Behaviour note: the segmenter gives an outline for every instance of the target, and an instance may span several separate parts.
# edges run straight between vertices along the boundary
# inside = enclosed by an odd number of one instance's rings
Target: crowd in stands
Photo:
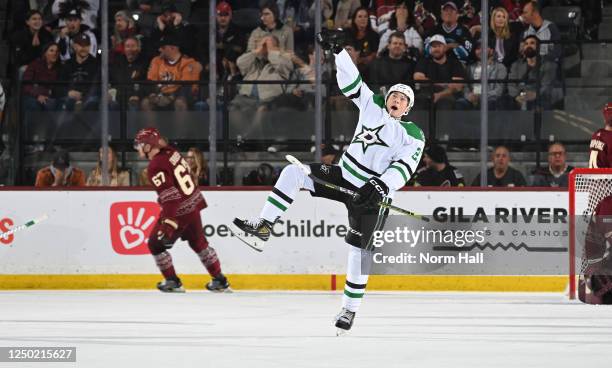
[[[487,170],[486,187],[521,187],[528,186],[560,188],[568,187],[568,175],[574,168],[566,163],[566,150],[563,144],[556,142],[548,146],[548,166],[534,170],[527,181],[521,172],[511,166],[511,154],[509,148],[503,145],[495,147],[491,155],[491,167]],[[35,187],[64,187],[103,186],[102,160],[103,152],[100,148],[96,166],[87,174],[79,168],[71,164],[70,153],[64,149],[55,153],[51,164],[38,170],[35,182]],[[462,187],[468,185],[461,171],[450,163],[445,148],[436,144],[426,146],[422,160],[415,175],[407,185],[412,186],[449,187]],[[136,182],[132,183],[130,171],[120,168],[117,153],[113,147],[109,145],[108,154],[108,177],[110,186],[151,186],[145,168],[138,174]],[[205,186],[210,184],[208,163],[200,149],[192,146],[183,154],[190,168],[194,182]],[[242,185],[253,186],[267,186],[274,185],[281,171],[267,163],[262,163],[255,169],[246,174],[242,179]],[[323,145],[322,150],[321,162],[328,165],[337,164],[342,152],[336,145]],[[471,182],[471,186],[480,186],[480,173]]]
[[[400,81],[414,85],[420,81],[419,107],[426,108],[432,103],[441,108],[473,109],[479,107],[480,85],[461,83],[467,79],[479,79],[482,68],[480,57],[480,2],[472,0],[443,1],[439,0],[323,0],[321,19],[323,27],[342,27],[347,35],[347,46],[357,52],[355,61],[364,79],[378,91]],[[190,23],[190,16],[196,7],[206,7],[206,1],[127,0],[126,8],[113,14],[110,41],[110,71],[114,101],[125,92],[131,110],[181,110],[206,107],[206,95],[195,85],[168,85],[172,81],[204,81],[208,78],[209,54],[208,23]],[[311,56],[314,44],[315,2],[311,0],[223,1],[216,6],[217,38],[217,80],[279,81],[278,85],[244,84],[238,88],[235,106],[267,107],[281,96],[281,104],[295,105],[286,95],[300,96],[305,89],[279,83],[303,78],[313,81],[314,75]],[[13,70],[24,83],[29,106],[40,110],[94,108],[99,100],[100,92],[86,82],[99,81],[99,0],[55,0],[50,7],[31,2],[11,37]],[[491,0],[489,4],[490,22],[488,41],[488,77],[492,80],[524,80],[520,88],[498,83],[490,87],[488,99],[492,108],[518,109],[533,103],[538,83],[543,106],[550,107],[562,99],[553,91],[562,48],[553,42],[560,40],[560,32],[554,23],[542,18],[540,1]],[[45,87],[44,82],[70,82],[74,87]],[[245,14],[259,13],[258,25],[244,21]]]
[[[216,7],[216,69],[218,81],[279,81],[279,84],[241,84],[232,94],[230,108],[255,111],[253,125],[260,124],[259,114],[279,106],[287,106],[298,109],[312,109],[314,105],[314,19],[320,17],[323,27],[344,29],[347,36],[346,48],[365,80],[374,91],[382,93],[395,83],[402,82],[414,86],[417,94],[416,109],[479,109],[482,85],[464,81],[480,79],[485,61],[490,81],[487,98],[489,109],[532,109],[539,105],[549,109],[562,101],[561,89],[557,85],[561,53],[559,28],[541,15],[547,1],[517,0],[490,0],[488,9],[482,9],[479,0],[322,0],[321,14],[316,14],[314,0],[221,0]],[[110,109],[118,109],[118,101],[127,101],[126,109],[148,111],[206,109],[208,92],[197,84],[172,84],[167,82],[206,82],[210,65],[208,27],[206,20],[197,23],[197,13],[208,9],[208,1],[126,0],[125,8],[111,15],[110,46]],[[100,37],[99,0],[24,1],[14,16],[17,26],[10,37],[13,72],[22,81],[25,109],[30,110],[93,110],[98,108],[101,92],[89,83],[100,81]],[[431,147],[423,177],[414,184],[445,183],[463,186],[463,178],[436,147]],[[511,156],[506,148],[498,147],[493,159],[494,167],[488,177],[490,185],[527,184],[507,166]],[[487,60],[481,60],[481,15],[484,10],[490,14]],[[113,182],[124,183],[121,175],[113,171]],[[597,12],[587,20],[588,25],[597,24]],[[326,78],[332,78],[333,70],[324,69]],[[99,182],[90,177],[86,182],[92,185]],[[204,183],[208,180],[207,174],[197,180]],[[256,14],[257,25],[248,17]],[[286,83],[301,80],[311,84]],[[195,162],[200,154],[193,152]]]

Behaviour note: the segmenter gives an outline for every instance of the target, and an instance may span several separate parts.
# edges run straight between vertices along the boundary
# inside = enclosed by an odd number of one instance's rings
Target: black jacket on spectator
[[[220,34],[218,26],[216,38],[217,40],[216,51],[218,76],[223,76],[224,74],[223,66],[222,62],[223,58],[235,63],[238,57],[246,51],[248,38],[248,34],[231,23],[224,34]],[[209,64],[209,41],[208,28],[202,28],[198,37],[200,43],[198,49],[198,55],[203,64],[205,65]]]
[[[111,67],[110,76],[111,83],[115,84],[120,83],[129,83],[147,80],[148,61],[141,53],[136,60],[130,63],[124,55],[119,56],[116,60],[116,63]],[[142,96],[145,88],[136,84],[132,84],[130,85],[117,85],[115,86],[120,92],[125,91],[127,96]]]
[[[533,186],[544,187],[555,187],[568,188],[568,176],[570,172],[575,168],[568,165],[565,171],[561,175],[557,177],[552,174],[548,166],[544,168],[541,168],[535,171],[534,175]]]
[[[445,39],[447,44],[455,43],[459,45],[456,48],[448,51],[446,56],[452,57],[454,56],[463,63],[467,63],[471,55],[473,45],[470,31],[464,26],[460,24],[450,31],[447,31],[443,26],[443,24],[440,24],[431,30],[427,37],[427,38],[437,34],[442,35]],[[425,48],[427,54],[429,53],[427,44]],[[427,42],[426,38],[425,42]]]
[[[437,171],[432,168],[426,168],[423,170],[418,172],[415,181],[415,186],[435,186],[450,187],[465,186],[464,177],[455,167],[447,164],[445,168],[441,171]]]
[[[383,86],[389,87],[398,83],[408,84],[412,85],[413,75],[415,68],[415,62],[405,55],[399,59],[394,59],[390,58],[386,50],[380,57],[376,59],[369,65],[368,78],[371,86],[376,89],[376,93],[378,93],[378,89]]]
[[[98,82],[100,79],[100,67],[97,59],[90,55],[83,63],[79,64],[76,59],[76,57],[67,60],[60,70],[59,81],[70,82],[66,85],[62,85],[58,86],[58,90],[55,94],[56,97],[62,97],[66,96],[69,90],[75,90],[81,92],[84,96],[93,95],[99,95],[100,85],[98,84],[89,84],[84,82]]]
[[[495,177],[494,171],[493,167],[487,170],[487,186],[492,187],[519,187],[526,186],[526,182],[524,177],[521,172],[509,166],[505,175],[499,179]],[[480,186],[480,174],[473,180],[472,186]]]
[[[356,46],[358,46],[358,50],[361,56],[366,56],[372,53],[377,53],[379,45],[380,37],[376,32],[368,28],[364,38],[358,40],[354,35],[351,29],[347,29],[347,37],[351,38]]]
[[[431,57],[427,57],[420,59],[415,68],[415,72],[422,72],[431,82],[449,83],[453,77],[466,79],[467,78],[465,69],[461,63],[453,56],[447,56],[446,64],[437,64]],[[442,91],[444,88],[440,86],[434,86],[434,92]]]
[[[40,28],[39,35],[40,44],[37,46],[32,46],[33,35],[27,27],[14,33],[11,38],[11,45],[14,51],[14,60],[17,67],[27,65],[39,57],[40,57],[44,46],[53,41],[53,35],[43,28]]]

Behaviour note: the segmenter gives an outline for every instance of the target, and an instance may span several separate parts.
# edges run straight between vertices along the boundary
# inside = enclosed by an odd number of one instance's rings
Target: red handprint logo
[[[149,235],[158,216],[160,211],[158,204],[154,202],[117,202],[112,205],[110,211],[110,220],[111,240],[113,249],[119,254],[132,255],[150,254],[147,243]]]

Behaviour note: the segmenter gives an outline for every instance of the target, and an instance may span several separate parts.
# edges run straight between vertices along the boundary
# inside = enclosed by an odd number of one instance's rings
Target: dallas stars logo
[[[362,126],[362,132],[356,135],[351,144],[356,143],[361,143],[364,154],[366,153],[367,148],[371,146],[378,145],[388,147],[388,146],[378,135],[380,131],[384,125],[380,126],[372,129]]]

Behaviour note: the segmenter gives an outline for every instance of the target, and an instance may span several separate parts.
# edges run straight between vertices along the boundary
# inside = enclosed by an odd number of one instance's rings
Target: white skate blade
[[[177,288],[170,290],[165,291],[157,289],[163,293],[184,293],[187,291],[182,287],[178,288]]]
[[[231,293],[235,292],[230,288],[232,287],[228,287],[228,288],[221,290],[211,290],[205,289],[208,291],[212,293],[218,294],[227,293]]]
[[[230,233],[242,242],[251,248],[258,252],[263,252],[264,242],[254,236],[247,235],[247,234],[232,223],[231,223],[229,227]]]
[[[350,330],[345,330],[340,328],[336,328],[336,335],[337,337],[344,336],[348,334]]]

